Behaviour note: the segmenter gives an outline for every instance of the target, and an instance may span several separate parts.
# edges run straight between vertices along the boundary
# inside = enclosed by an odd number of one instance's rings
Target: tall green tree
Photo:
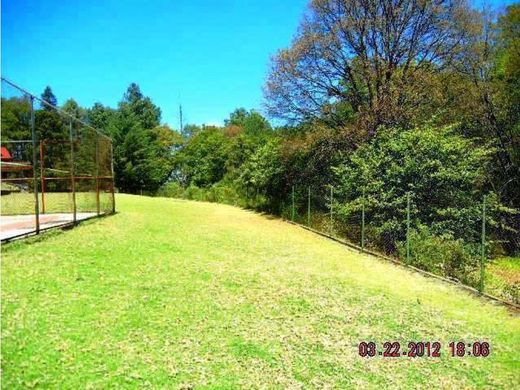
[[[254,110],[248,111],[243,108],[238,108],[230,114],[229,119],[225,120],[225,126],[237,126],[241,127],[246,134],[250,136],[262,135],[264,133],[271,131],[272,129],[269,123],[261,114]]]
[[[150,98],[143,95],[139,86],[135,83],[131,83],[124,95],[123,100],[119,103],[119,107],[122,112],[126,114],[130,114],[134,115],[144,129],[152,129],[160,125],[161,115],[161,109],[153,103]]]
[[[87,122],[93,127],[109,135],[109,124],[116,114],[116,110],[105,106],[99,102],[97,102],[87,111]]]
[[[173,168],[173,151],[179,140],[176,133],[166,126],[160,126],[161,111],[149,98],[144,96],[137,84],[132,83],[125,93],[117,111],[113,113],[100,105],[95,105],[89,115],[92,121],[100,125],[105,125],[108,134],[112,136],[114,143],[114,168],[116,176],[116,184],[122,192],[138,193],[144,191],[151,193],[155,192],[170,176]]]
[[[30,114],[31,110],[30,101],[27,99],[13,97],[11,98],[1,98],[1,122],[2,128],[1,135],[3,141],[18,140],[31,140]]]
[[[230,139],[224,135],[222,129],[211,126],[207,126],[199,132],[192,136],[180,151],[175,155],[175,176],[182,184],[186,185],[193,184],[200,187],[206,187],[216,183],[224,177],[227,171],[226,166],[230,149]]]
[[[57,107],[58,106],[58,102],[56,97],[52,91],[51,87],[47,86],[41,95],[41,99],[49,104],[41,104],[41,108],[44,110],[50,111]]]
[[[70,98],[65,102],[61,108],[62,110],[74,118],[78,120],[85,120],[86,118],[86,110],[79,106],[79,105],[74,99]]]

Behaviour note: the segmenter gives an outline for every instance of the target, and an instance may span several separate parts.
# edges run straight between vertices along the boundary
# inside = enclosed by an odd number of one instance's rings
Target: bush
[[[156,195],[156,196],[176,198],[202,201],[215,202],[233,205],[238,205],[243,206],[245,203],[236,189],[232,184],[225,182],[220,182],[204,189],[192,184],[184,189],[181,184],[177,182],[169,182],[160,188]]]
[[[365,207],[366,217],[370,224],[380,229],[383,234],[403,240],[406,228],[406,216],[407,192],[411,192],[411,214],[412,226],[427,225],[437,234],[448,233],[467,242],[477,242],[480,238],[480,219],[483,194],[488,192],[485,187],[487,169],[492,151],[488,148],[476,146],[472,141],[455,134],[451,128],[435,128],[425,127],[411,130],[389,129],[382,129],[370,143],[364,144],[353,153],[345,156],[344,162],[335,168],[338,185],[336,189],[337,199],[343,200],[336,208],[341,216],[360,212],[362,191],[365,190]],[[488,218],[491,226],[498,207],[498,197],[490,195],[488,199]]]
[[[220,182],[206,189],[206,200],[210,202],[215,202],[232,205],[236,205],[240,204],[240,197],[238,193],[234,187],[228,183]]]
[[[182,198],[184,198],[184,194],[185,190],[178,182],[169,182],[162,186],[158,191],[156,195],[160,197]]]
[[[206,197],[205,190],[202,188],[197,187],[196,185],[192,184],[185,189],[184,196],[185,199],[201,201],[206,201]]]
[[[478,247],[465,244],[462,239],[454,239],[450,234],[437,235],[433,235],[428,228],[422,226],[417,229],[413,229],[410,233],[410,264],[418,268],[443,276],[460,281],[465,284],[476,287],[479,280],[479,268]],[[403,241],[398,244],[399,255],[402,259],[406,259],[406,243]]]

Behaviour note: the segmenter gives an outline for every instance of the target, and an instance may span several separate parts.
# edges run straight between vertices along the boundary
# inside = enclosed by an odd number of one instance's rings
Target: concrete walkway
[[[36,230],[36,223],[35,214],[30,215],[2,216],[0,218],[0,239],[2,241],[19,236],[32,233]],[[46,229],[51,227],[55,227],[73,222],[73,213],[57,213],[55,214],[44,214],[40,215],[40,229]],[[89,212],[91,213],[77,213],[76,217],[77,221],[83,220],[95,216],[96,213]]]

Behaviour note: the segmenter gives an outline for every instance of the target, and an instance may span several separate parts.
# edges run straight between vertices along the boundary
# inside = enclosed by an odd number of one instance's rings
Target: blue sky
[[[219,124],[236,107],[262,109],[262,86],[267,73],[270,55],[289,44],[306,6],[307,0],[244,0],[240,1],[186,0],[80,0],[73,1],[52,0],[2,0],[2,74],[38,96],[47,84],[51,86],[61,104],[68,98],[73,97],[83,106],[90,107],[96,100],[114,108],[130,82],[137,82],[145,95],[150,96],[163,112],[163,121],[178,129],[178,104],[182,103],[186,122],[200,124]],[[488,2],[495,5],[514,2],[506,0]]]

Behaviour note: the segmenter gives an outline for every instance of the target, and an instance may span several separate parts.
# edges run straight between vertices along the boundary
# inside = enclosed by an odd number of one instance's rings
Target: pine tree
[[[51,87],[47,86],[41,96],[41,99],[47,103],[48,104],[41,104],[41,108],[45,110],[50,111],[57,107],[58,102],[56,97],[52,91]]]

